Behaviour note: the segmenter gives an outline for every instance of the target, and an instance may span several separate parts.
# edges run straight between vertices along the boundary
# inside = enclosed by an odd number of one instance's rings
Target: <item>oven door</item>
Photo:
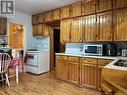
[[[38,66],[38,62],[37,58],[38,54],[36,53],[27,53],[28,60],[27,61],[27,65],[36,66]]]

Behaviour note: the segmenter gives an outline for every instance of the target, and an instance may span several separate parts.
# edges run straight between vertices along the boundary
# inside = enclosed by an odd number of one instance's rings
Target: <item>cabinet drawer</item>
[[[89,64],[97,64],[97,59],[89,58],[83,58],[81,59],[82,63]]]
[[[110,63],[112,60],[100,59],[98,59],[98,65],[103,66],[104,66]]]
[[[77,62],[79,61],[79,57],[68,57],[68,61]]]

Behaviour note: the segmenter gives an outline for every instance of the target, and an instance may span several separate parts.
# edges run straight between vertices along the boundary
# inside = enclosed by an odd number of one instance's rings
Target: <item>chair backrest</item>
[[[5,53],[0,53],[0,74],[3,73],[7,72],[9,66],[11,61],[11,56],[9,54]]]

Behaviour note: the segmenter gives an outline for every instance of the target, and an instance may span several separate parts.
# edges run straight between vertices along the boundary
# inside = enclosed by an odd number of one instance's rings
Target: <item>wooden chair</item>
[[[6,82],[8,85],[9,87],[10,85],[10,83],[8,77],[8,70],[11,60],[11,58],[9,54],[5,53],[0,53],[0,74],[2,78],[1,81],[6,80]],[[4,78],[5,75],[5,80]]]

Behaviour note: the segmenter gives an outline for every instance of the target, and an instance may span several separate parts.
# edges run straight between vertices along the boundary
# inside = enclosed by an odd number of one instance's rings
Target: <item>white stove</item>
[[[50,60],[49,55],[49,51],[47,50],[40,50],[42,51],[33,50],[29,51],[31,50],[27,51],[27,55],[28,59],[26,67],[26,72],[29,72],[35,74],[41,74],[49,71],[50,66],[49,61]]]

